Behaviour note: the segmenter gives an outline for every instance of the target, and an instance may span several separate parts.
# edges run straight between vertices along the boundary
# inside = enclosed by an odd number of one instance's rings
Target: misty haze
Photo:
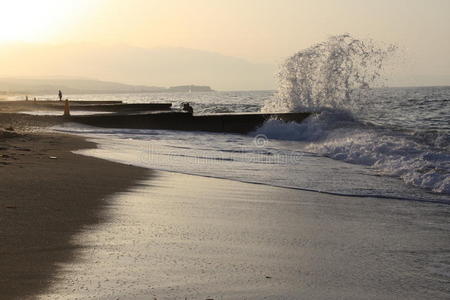
[[[160,299],[210,300],[309,299],[450,299],[450,0],[91,0],[1,0],[0,5],[0,283],[0,299],[118,299],[137,300]]]
[[[166,87],[189,84],[206,85],[218,90],[265,90],[276,89],[276,66],[267,64],[255,64],[239,58],[225,56],[217,53],[190,49],[176,48],[158,48],[150,49],[121,46],[96,46],[84,44],[76,44],[61,46],[41,46],[24,44],[0,48],[1,77],[24,77],[68,76],[93,79],[138,85],[157,86]]]

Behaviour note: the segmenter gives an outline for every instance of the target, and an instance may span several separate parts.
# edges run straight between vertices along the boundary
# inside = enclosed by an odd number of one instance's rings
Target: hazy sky
[[[401,50],[401,71],[396,71],[397,81],[421,84],[450,84],[450,0],[279,0],[27,0],[0,0],[0,42],[20,41],[57,44],[86,42],[111,45],[120,44],[142,47],[182,47],[212,51],[231,56],[241,57],[253,62],[278,64],[286,57],[303,48],[324,40],[331,35],[349,33],[356,37],[369,38],[379,41],[397,44]]]

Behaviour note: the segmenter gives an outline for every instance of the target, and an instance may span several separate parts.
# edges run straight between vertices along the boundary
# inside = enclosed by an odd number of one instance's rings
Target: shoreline
[[[115,193],[125,191],[142,179],[148,179],[151,174],[149,170],[76,154],[71,151],[95,147],[95,143],[89,142],[81,137],[64,134],[31,132],[29,128],[41,125],[30,122],[36,118],[5,118],[0,115],[0,125],[4,128],[13,127],[14,131],[2,131],[0,137],[0,175],[2,179],[0,187],[0,208],[2,212],[0,220],[0,270],[2,274],[0,281],[0,292],[4,298],[9,299],[31,297],[45,290],[57,274],[58,264],[72,260],[74,251],[82,246],[74,243],[72,237],[87,226],[97,224],[105,220],[104,207],[108,205],[108,199]]]
[[[77,251],[77,259],[61,264],[56,282],[39,299],[85,298],[108,299],[282,299],[331,299],[336,298],[359,299],[421,299],[428,297],[445,300],[449,290],[444,283],[448,278],[448,225],[445,218],[449,208],[435,205],[384,200],[342,197],[268,186],[260,186],[228,180],[160,171],[155,171],[155,176],[149,180],[144,180],[127,192],[115,194],[105,212],[109,217],[106,222],[77,234],[75,240],[85,246]]]
[[[0,127],[15,129],[0,131],[0,174],[2,178],[0,208],[3,212],[0,219],[0,292],[5,299],[59,299],[68,297],[109,299],[118,297],[140,299],[171,297],[185,299],[236,298],[259,299],[266,297],[295,299],[300,295],[313,299],[338,297],[351,298],[403,298],[419,299],[426,295],[444,299],[449,290],[442,283],[447,280],[448,254],[448,206],[415,202],[411,205],[403,201],[342,196],[193,175],[174,173],[136,167],[100,158],[77,154],[72,151],[97,147],[96,143],[81,136],[52,132],[42,132],[43,128],[59,123],[57,119],[7,114],[0,114]]]

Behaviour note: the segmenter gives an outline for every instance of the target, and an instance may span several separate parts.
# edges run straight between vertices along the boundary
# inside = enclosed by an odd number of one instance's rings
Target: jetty
[[[261,113],[240,113],[218,114],[196,115],[184,112],[140,112],[140,113],[88,115],[71,116],[70,121],[98,127],[111,128],[152,129],[172,130],[193,131],[200,131],[238,133],[242,134],[250,132],[256,129],[269,119],[278,119],[287,122],[301,122],[312,114],[307,112],[301,113],[273,113],[269,114]]]
[[[76,111],[91,111],[114,112],[152,111],[166,111],[172,108],[172,103],[124,103],[121,101],[92,101],[70,100],[70,109]],[[65,101],[38,100],[34,101],[30,100],[26,101],[0,101],[0,109],[2,105],[20,108],[24,110],[39,110],[62,111],[65,105]]]
[[[301,122],[313,113],[308,112],[296,113],[224,113],[199,115],[179,109],[173,109],[171,103],[124,103],[120,101],[66,101],[47,101],[40,100],[36,101],[0,101],[0,112],[3,105],[15,106],[17,111],[60,111],[62,116],[49,116],[41,115],[40,118],[51,118],[59,122],[74,122],[97,127],[110,128],[149,129],[220,132],[244,134],[253,131],[270,119],[276,119],[288,122]],[[93,113],[81,114],[70,114],[70,111],[85,111]]]

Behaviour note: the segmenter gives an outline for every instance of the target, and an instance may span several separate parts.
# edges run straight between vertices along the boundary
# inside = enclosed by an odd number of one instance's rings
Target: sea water
[[[450,204],[450,87],[368,88],[378,79],[383,62],[393,50],[392,46],[381,48],[370,42],[357,40],[347,35],[341,35],[297,53],[286,60],[279,73],[280,87],[277,91],[253,91],[186,93],[158,93],[68,96],[88,100],[122,100],[128,103],[172,102],[176,106],[189,101],[195,113],[312,111],[321,112],[300,123],[285,123],[278,120],[269,120],[259,128],[246,135],[155,130],[102,129],[69,123],[54,129],[85,135],[99,144],[98,149],[83,150],[79,153],[149,168],[277,186],[343,195],[391,198]]]
[[[373,111],[357,116],[341,111],[330,111],[311,118],[300,124],[270,120],[253,132],[246,135],[156,130],[112,129],[103,129],[68,123],[55,129],[85,135],[99,144],[98,149],[80,151],[82,153],[130,164],[163,170],[272,185],[348,195],[393,197],[398,198],[450,202],[450,153],[449,149],[450,87],[422,88],[387,88],[375,90],[371,100]],[[254,107],[253,111],[259,111],[258,99],[269,99],[275,92],[259,92],[214,92],[197,95],[193,94],[146,94],[141,96],[144,102],[159,101],[164,97],[185,101],[189,100],[197,113],[208,112],[218,107],[218,103],[232,112],[238,112],[245,108]],[[226,104],[219,101],[228,98],[234,99],[234,103]],[[110,95],[101,95],[106,99],[111,99]]]

